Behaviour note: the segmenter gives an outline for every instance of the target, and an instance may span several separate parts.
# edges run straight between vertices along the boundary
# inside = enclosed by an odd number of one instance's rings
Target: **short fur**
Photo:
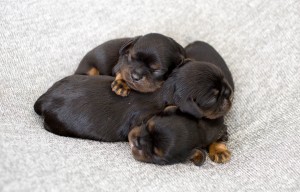
[[[132,92],[132,96],[123,98],[116,95],[108,90],[113,78],[106,76],[90,76],[74,75],[64,78],[56,83],[44,94],[38,99],[34,106],[36,113],[44,117],[44,121],[45,129],[55,134],[65,136],[111,142],[120,141],[127,141],[128,135],[132,130],[141,129],[143,136],[147,135],[152,138],[143,142],[148,142],[145,146],[153,146],[151,149],[142,147],[142,154],[147,150],[147,155],[137,156],[135,152],[138,146],[131,146],[135,158],[141,161],[159,164],[170,164],[180,162],[186,160],[194,154],[193,150],[202,148],[222,137],[226,132],[226,127],[221,120],[215,120],[203,119],[199,122],[195,117],[186,115],[179,111],[174,115],[168,114],[153,116],[160,113],[169,102],[163,99],[164,93],[164,89],[150,94],[144,94],[136,92]],[[147,122],[153,121],[155,125],[151,133],[144,129]],[[204,162],[204,153],[198,150],[196,150],[201,157],[198,161],[194,161],[195,164],[200,165]],[[164,153],[159,157],[155,156],[155,151],[153,147]],[[131,137],[130,142],[132,143],[134,139]]]
[[[199,119],[204,118],[199,122],[204,122],[203,128],[210,127],[205,122],[211,122],[216,127],[222,128],[224,126],[223,121],[223,117],[231,107],[230,99],[232,92],[228,93],[230,86],[226,80],[221,69],[211,63],[195,61],[187,61],[180,66],[177,67],[166,81],[161,89],[153,93],[144,94],[133,91],[131,96],[126,98],[118,97],[109,90],[110,85],[113,81],[113,77],[101,76],[88,76],[76,75],[67,77],[57,82],[44,94],[38,99],[34,106],[36,112],[44,117],[45,128],[49,131],[59,135],[106,141],[126,141],[129,132],[138,126],[142,125],[155,115],[163,110],[166,106],[175,105],[182,111],[193,115],[192,119]],[[160,164],[182,161],[182,157],[186,157],[187,150],[178,152],[172,146],[164,145],[155,153],[165,154],[160,162],[147,157],[145,161]],[[176,135],[172,136],[173,132],[180,132],[172,122],[179,122],[175,119],[182,119],[177,117],[172,121],[166,117],[167,120],[160,121],[158,116],[155,120],[159,121],[158,127],[163,126],[174,127],[169,140],[173,142]],[[185,124],[194,127],[199,127],[196,120],[189,122],[189,118]],[[189,144],[188,139],[184,139],[182,145],[190,146],[194,146],[194,138]],[[199,136],[195,140],[199,141],[204,139]],[[166,134],[161,130],[159,135]],[[166,154],[167,149],[173,149]],[[203,130],[204,132],[209,134],[208,130]],[[219,137],[223,138],[226,132]],[[202,154],[198,152],[197,158]],[[207,134],[205,138],[210,138]],[[153,139],[148,141],[153,143]],[[177,153],[182,154],[177,157]],[[155,145],[160,146],[156,142]]]
[[[233,90],[234,90],[234,85],[232,75],[228,68],[228,67],[224,60],[221,56],[212,46],[205,42],[201,41],[196,41],[192,43],[191,43],[185,47],[186,54],[187,58],[190,58],[195,60],[198,61],[208,62],[215,65],[221,69],[223,73],[225,78]]]
[[[116,81],[124,80],[124,81],[113,84],[113,91],[126,97],[129,92],[119,91],[128,85],[130,88],[140,92],[152,92],[160,88],[162,84],[175,67],[181,63],[185,57],[185,52],[182,46],[181,46],[171,38],[157,33],[151,33],[146,35],[132,38],[115,39],[104,43],[95,48],[89,52],[84,57],[80,63],[75,73],[75,74],[92,75],[88,72],[95,69],[102,75],[117,75]]]
[[[228,68],[225,62],[218,52],[209,44],[201,41],[197,41],[190,44],[185,48],[186,52],[188,58],[199,61],[203,62],[207,62],[208,67],[200,73],[210,73],[208,69],[212,70],[216,73],[211,73],[211,76],[206,78],[203,82],[199,82],[200,86],[203,91],[203,97],[199,97],[199,93],[197,99],[193,99],[195,102],[184,102],[185,104],[181,108],[197,116],[202,113],[212,119],[217,118],[223,121],[224,117],[231,107],[232,103],[234,89],[234,85],[231,73]],[[215,162],[220,163],[224,163],[230,161],[231,153],[223,142],[228,140],[228,135],[224,134],[217,142],[211,144],[209,148],[209,157]],[[186,95],[181,95],[180,98],[186,98]],[[209,82],[205,80],[211,79]],[[181,83],[189,83],[184,81]],[[204,109],[202,111],[197,109]],[[219,73],[218,78],[216,75]],[[191,76],[193,73],[191,70]]]
[[[202,149],[208,146],[208,145],[222,137],[227,131],[227,127],[223,124],[222,120],[213,120],[205,119],[198,120],[177,110],[175,113],[171,114],[156,115],[140,126],[134,127],[129,133],[128,138],[134,158],[140,161],[158,164],[171,164],[185,161],[189,158],[197,165],[199,166],[203,164],[205,160],[205,153]],[[199,157],[195,156],[197,152]]]

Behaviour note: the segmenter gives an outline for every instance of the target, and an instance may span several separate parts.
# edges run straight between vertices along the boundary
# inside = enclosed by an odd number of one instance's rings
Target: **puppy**
[[[112,84],[112,89],[117,95],[126,96],[128,95],[131,89],[141,92],[152,92],[160,88],[163,83],[174,68],[181,63],[185,57],[185,52],[182,46],[181,46],[171,38],[157,33],[151,33],[146,35],[133,38],[126,38],[113,40],[103,43],[89,52],[84,57],[80,63],[75,73],[75,74],[94,75],[115,75],[116,77]]]
[[[203,119],[199,121],[195,117],[182,114],[180,111],[167,107],[162,115],[153,116],[163,110],[165,104],[162,99],[163,95],[163,90],[154,93],[144,94],[134,91],[130,97],[121,98],[108,90],[113,78],[106,76],[90,76],[74,75],[63,79],[56,83],[44,94],[38,99],[34,106],[36,113],[43,116],[45,129],[55,134],[72,137],[112,142],[129,140],[134,158],[140,161],[158,164],[171,164],[184,161],[189,158],[197,165],[202,165],[205,159],[205,154],[202,148],[222,137],[226,131],[226,127],[222,121]]]
[[[223,119],[223,116],[229,111],[233,97],[234,85],[232,76],[225,62],[218,52],[210,45],[204,42],[200,41],[195,42],[190,44],[185,48],[186,54],[188,58],[203,62],[207,62],[208,65],[211,65],[211,69],[215,67],[219,69],[222,73],[223,79],[218,83],[214,85],[219,88],[211,87],[208,83],[206,86],[202,85],[201,87],[208,95],[202,97],[202,101],[196,101],[197,105],[207,105],[209,110],[208,111],[204,111],[205,115],[203,116],[208,116],[213,119],[218,118]],[[209,150],[209,155],[212,160],[216,162],[221,163],[227,162],[230,158],[230,152],[228,151],[226,145],[222,142],[229,140],[226,133],[219,141],[214,143],[210,145]],[[192,110],[194,107],[188,108],[191,106],[186,106],[187,110]],[[189,112],[198,114],[195,110]],[[209,94],[209,90],[211,90],[211,94]],[[212,79],[216,77],[211,76]],[[222,99],[222,97],[228,99]],[[197,109],[197,107],[194,108]],[[213,111],[213,113],[210,112]]]
[[[163,165],[166,164],[172,164],[185,161],[185,160],[190,159],[194,164],[199,166],[203,164],[206,158],[206,154],[203,149],[213,142],[220,138],[226,132],[227,127],[220,121],[205,119],[198,120],[189,115],[183,113],[178,110],[172,110],[171,113],[169,107],[167,107],[162,115],[157,115],[148,120],[147,122],[139,126],[135,126],[129,133],[128,138],[132,153],[135,159],[139,161]]]
[[[139,125],[150,117],[164,109],[164,103],[160,96],[157,92],[146,94],[133,91],[131,97],[120,97],[109,90],[114,78],[109,76],[96,76],[74,75],[65,78],[57,82],[44,94],[37,100],[34,106],[36,113],[44,117],[44,125],[47,130],[58,135],[109,142],[122,141],[126,141],[130,128],[134,125]]]

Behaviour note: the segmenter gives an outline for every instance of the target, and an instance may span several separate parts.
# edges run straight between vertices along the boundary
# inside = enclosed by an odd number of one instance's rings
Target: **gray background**
[[[1,47],[0,62],[0,102],[0,191],[225,191],[299,191],[300,169],[299,131],[300,117],[300,77],[299,42],[300,4],[299,0],[247,1],[234,0],[230,1],[163,1],[159,0],[143,2],[139,0],[131,1],[111,0],[107,1],[91,0],[66,1],[33,0],[29,1],[0,1],[0,43]],[[34,113],[32,107],[36,99],[56,81],[65,76],[73,73],[80,60],[87,51],[107,40],[120,37],[142,35],[151,32],[158,32],[172,37],[184,46],[195,40],[203,40],[214,46],[224,58],[233,74],[236,85],[236,90],[233,108],[226,120],[229,127],[230,136],[229,147],[233,154],[231,162],[223,165],[213,163],[208,159],[204,166],[199,168],[188,162],[169,166],[158,166],[136,162],[132,157],[127,143],[106,143],[61,137],[46,132],[43,128],[41,119]]]

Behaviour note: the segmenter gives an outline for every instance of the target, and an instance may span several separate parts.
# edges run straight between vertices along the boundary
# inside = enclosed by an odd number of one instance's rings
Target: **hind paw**
[[[217,163],[225,163],[229,161],[231,157],[231,153],[227,148],[226,144],[222,143],[214,142],[216,143],[212,143],[209,147],[209,156],[211,160]]]

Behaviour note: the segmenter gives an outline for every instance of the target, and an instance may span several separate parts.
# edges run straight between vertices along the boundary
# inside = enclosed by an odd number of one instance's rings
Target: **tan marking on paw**
[[[229,161],[231,157],[231,154],[227,147],[225,143],[213,142],[209,147],[209,156],[211,160],[217,163],[225,163]]]
[[[113,92],[114,91],[116,94],[124,97],[129,95],[130,89],[127,85],[125,81],[122,79],[116,79],[112,82],[111,87]]]

